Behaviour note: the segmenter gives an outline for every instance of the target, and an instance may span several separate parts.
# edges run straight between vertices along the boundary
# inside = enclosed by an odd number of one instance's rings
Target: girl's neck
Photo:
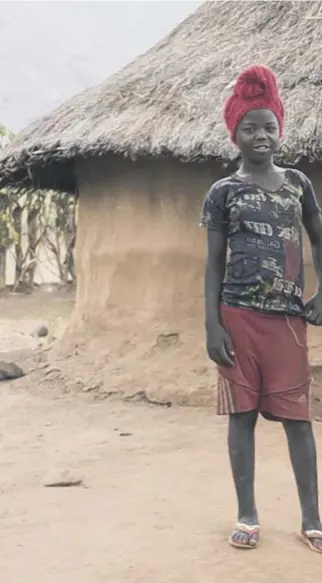
[[[252,176],[274,173],[281,171],[273,162],[272,158],[260,164],[256,164],[248,160],[242,160],[239,170],[238,169],[238,174],[246,176],[252,175]]]

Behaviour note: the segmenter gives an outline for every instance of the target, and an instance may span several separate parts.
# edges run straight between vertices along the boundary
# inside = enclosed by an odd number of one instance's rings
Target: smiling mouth
[[[266,152],[270,150],[268,149],[270,149],[268,145],[257,145],[259,146],[254,146],[253,149],[254,151],[259,152]]]

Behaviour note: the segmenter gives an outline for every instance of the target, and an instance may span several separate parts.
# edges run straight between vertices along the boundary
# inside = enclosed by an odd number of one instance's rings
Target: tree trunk
[[[22,224],[21,224],[23,208],[17,205],[12,214],[13,218],[14,227],[17,237],[15,244],[15,278],[14,289],[19,288],[19,284],[21,283],[21,279],[24,260],[24,256],[22,248]]]
[[[69,206],[68,211],[68,216],[66,222],[64,235],[65,249],[65,259],[63,264],[65,269],[64,270],[64,277],[65,283],[69,283],[71,277],[73,284],[76,280],[76,275],[74,259],[74,254],[76,239],[76,229],[75,210],[75,206]]]
[[[2,291],[6,289],[6,248],[2,246],[0,248],[0,291]]]
[[[34,288],[34,283],[35,273],[37,265],[36,257],[37,239],[37,218],[40,211],[35,209],[30,211],[29,211],[27,220],[28,226],[28,246],[30,261],[30,263],[25,275],[27,284],[30,289]]]

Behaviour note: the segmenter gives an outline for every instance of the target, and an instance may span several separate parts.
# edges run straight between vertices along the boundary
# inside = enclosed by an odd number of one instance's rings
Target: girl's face
[[[275,115],[272,111],[264,109],[254,109],[246,114],[237,128],[235,141],[243,158],[255,163],[259,164],[266,161],[273,156],[279,148],[280,142],[280,131],[278,121]]]

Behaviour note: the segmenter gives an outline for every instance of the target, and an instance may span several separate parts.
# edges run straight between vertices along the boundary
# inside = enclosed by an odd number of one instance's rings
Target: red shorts
[[[280,315],[263,314],[249,309],[221,306],[222,324],[231,338],[235,353],[235,364],[233,368],[218,367],[218,415],[224,415],[257,410],[265,417],[272,420],[288,419],[310,421],[310,387],[311,375],[308,357],[306,323],[303,318]]]

